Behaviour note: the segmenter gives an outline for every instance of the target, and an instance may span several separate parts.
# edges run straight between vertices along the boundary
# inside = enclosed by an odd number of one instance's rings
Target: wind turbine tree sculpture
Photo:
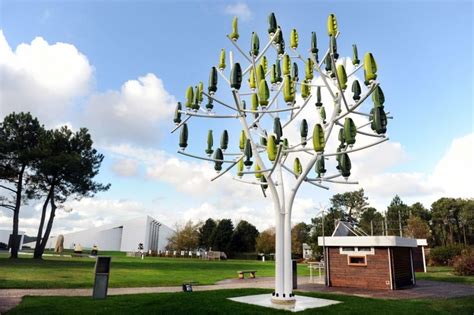
[[[245,53],[239,45],[238,19],[234,17],[231,32],[227,37],[246,65],[235,61],[232,51],[228,52],[230,70],[226,63],[226,51],[222,48],[218,65],[211,67],[207,93],[202,82],[194,87],[188,87],[184,106],[178,102],[174,117],[175,127],[172,132],[180,130],[178,154],[212,162],[218,174],[213,181],[236,167],[236,175],[233,179],[243,183],[260,186],[265,197],[267,189],[272,197],[275,214],[276,247],[275,252],[275,290],[272,294],[272,303],[290,304],[295,302],[292,286],[291,235],[291,215],[296,193],[303,182],[325,189],[327,184],[352,184],[347,180],[351,172],[350,153],[368,148],[388,140],[386,136],[387,116],[384,110],[384,95],[377,80],[377,66],[372,53],[366,53],[362,64],[358,58],[357,46],[353,45],[352,65],[356,68],[348,74],[344,65],[338,58],[337,41],[339,33],[335,15],[329,15],[327,25],[330,46],[319,59],[316,33],[312,32],[310,39],[310,48],[305,58],[298,51],[299,37],[295,28],[290,31],[290,46],[286,48],[282,29],[277,23],[275,15],[271,13],[268,19],[269,40],[261,50],[258,33],[252,32],[249,53]],[[188,124],[191,118],[218,119],[238,119],[242,128],[235,152],[229,152],[229,132],[223,129],[218,146],[214,147],[213,130],[208,130],[206,157],[185,152],[188,142]],[[307,121],[312,117],[300,117],[312,99],[319,122],[311,126]],[[293,145],[284,134],[291,127],[299,127],[300,139]],[[226,86],[232,100],[227,103],[217,96],[218,80],[222,83],[218,87]],[[368,114],[358,110],[362,104],[370,95],[374,105]],[[356,147],[356,136],[373,137],[374,141],[367,145]],[[326,152],[331,135],[340,142],[334,152]],[[364,69],[364,80],[362,84],[351,78],[360,68]],[[326,175],[327,162],[333,159],[336,165],[334,174]],[[274,49],[276,62],[269,66],[267,57]],[[330,104],[323,104],[322,94],[330,97]],[[354,115],[365,121],[356,126]],[[255,180],[243,178],[247,176],[255,176]],[[204,95],[208,103],[203,107]],[[302,96],[297,98],[297,89]],[[279,106],[282,99],[285,106]],[[338,133],[332,132],[339,127]],[[314,166],[315,175],[311,175]],[[223,165],[230,165],[223,170]]]

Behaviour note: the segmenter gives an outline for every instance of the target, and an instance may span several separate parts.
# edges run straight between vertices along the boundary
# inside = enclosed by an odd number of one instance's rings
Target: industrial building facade
[[[96,245],[101,250],[132,252],[137,251],[139,243],[142,243],[145,251],[153,251],[164,250],[169,238],[174,234],[174,230],[155,219],[149,216],[141,217],[115,224],[111,224],[71,233],[64,234],[64,249],[73,249],[75,244],[79,244],[85,249],[89,249]],[[57,236],[53,236],[48,242],[47,247],[54,249],[57,240]]]

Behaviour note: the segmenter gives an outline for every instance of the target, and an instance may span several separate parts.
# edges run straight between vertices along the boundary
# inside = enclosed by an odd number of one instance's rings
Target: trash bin
[[[293,289],[297,289],[297,260],[292,260],[292,264],[293,278]]]
[[[93,291],[93,299],[105,299],[107,296],[108,285],[110,270],[111,257],[106,257],[97,257],[95,268],[95,279]]]

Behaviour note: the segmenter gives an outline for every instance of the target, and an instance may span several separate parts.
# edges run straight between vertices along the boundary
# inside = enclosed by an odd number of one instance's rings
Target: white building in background
[[[0,230],[0,243],[3,243],[7,245],[8,247],[9,243],[10,235],[12,234],[12,230]],[[18,233],[20,237],[21,235],[20,245],[20,249],[22,248],[25,234],[25,232],[21,231],[18,232]]]
[[[311,247],[307,243],[303,243],[302,246],[303,259],[308,260],[313,258],[313,253]]]
[[[100,250],[120,251],[127,252],[137,251],[139,243],[143,243],[145,251],[151,250],[155,251],[164,250],[168,242],[168,238],[172,236],[175,231],[150,216],[141,217],[114,224],[105,225],[67,234],[63,234],[64,238],[64,249],[73,249],[75,244],[79,244],[85,249],[90,249],[96,244]],[[57,236],[53,236],[48,242],[47,247],[54,249],[57,240]],[[34,243],[24,244],[34,247]]]

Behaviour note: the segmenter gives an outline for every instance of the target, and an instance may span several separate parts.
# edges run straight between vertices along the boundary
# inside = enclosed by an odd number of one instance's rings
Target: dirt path
[[[321,283],[309,283],[309,277],[298,277],[298,290],[305,292],[323,292],[386,299],[432,299],[449,298],[465,296],[474,296],[474,286],[460,284],[423,280],[418,280],[416,287],[410,289],[389,291],[387,290],[372,290],[349,288],[342,288],[326,287]],[[0,289],[0,315],[17,306],[21,301],[24,296],[92,296],[92,289]],[[274,278],[261,277],[254,279],[230,279],[221,281],[214,285],[193,286],[193,291],[205,291],[227,289],[250,288],[274,288]],[[174,286],[170,287],[149,287],[127,288],[109,288],[108,295],[119,295],[153,293],[176,292],[182,291],[181,286]]]

